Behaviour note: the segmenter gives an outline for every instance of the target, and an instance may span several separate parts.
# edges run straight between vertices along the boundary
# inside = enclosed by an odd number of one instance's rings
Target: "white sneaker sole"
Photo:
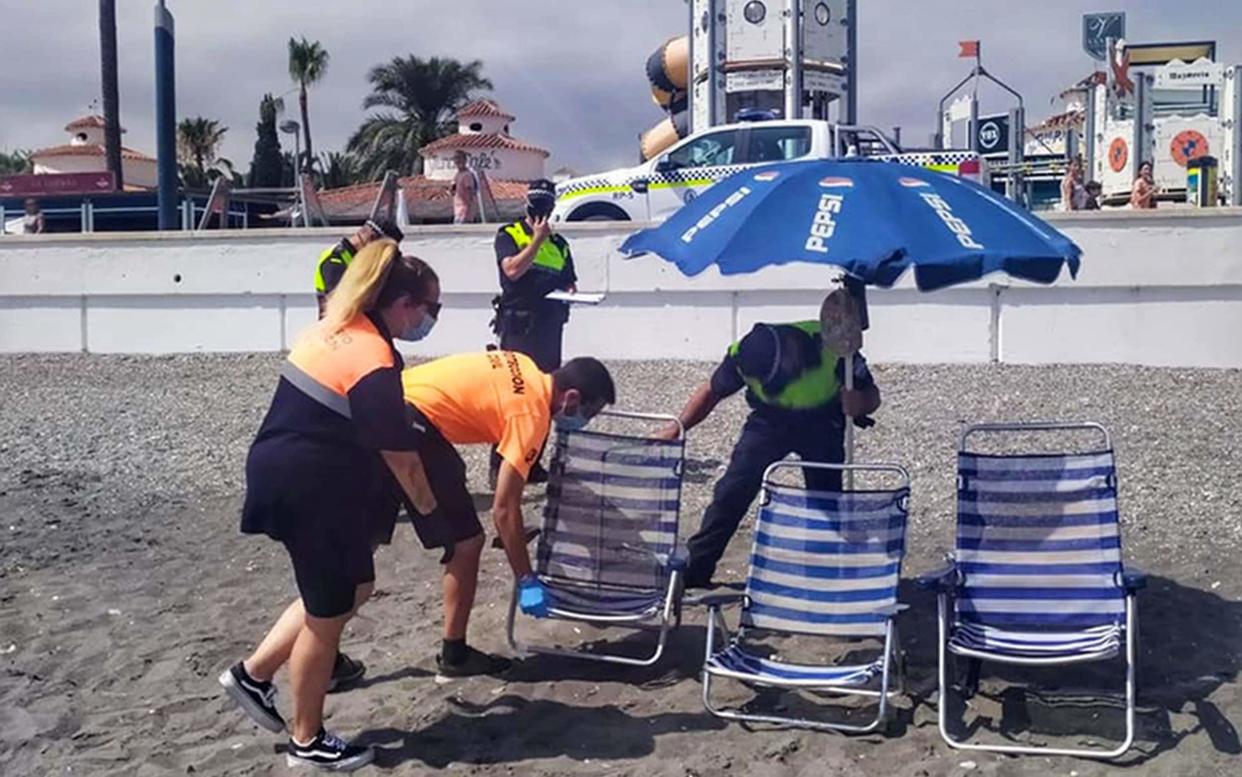
[[[368,747],[364,752],[350,759],[328,763],[323,763],[298,757],[290,753],[286,753],[286,765],[291,768],[302,768],[309,767],[327,771],[342,772],[351,772],[374,762],[375,754],[374,749]]]
[[[280,733],[285,731],[285,722],[273,716],[265,709],[253,701],[243,688],[239,687],[230,669],[226,669],[219,677],[218,681],[228,694],[246,713],[252,720],[262,727],[274,733]]]

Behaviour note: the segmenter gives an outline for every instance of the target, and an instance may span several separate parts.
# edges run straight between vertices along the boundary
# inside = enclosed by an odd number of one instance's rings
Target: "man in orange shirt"
[[[508,350],[450,356],[404,370],[402,379],[410,423],[420,442],[418,450],[439,508],[433,520],[412,519],[425,547],[444,547],[444,641],[437,662],[441,679],[502,672],[510,662],[466,646],[468,618],[473,607],[484,534],[467,487],[466,466],[453,444],[495,444],[502,460],[492,505],[495,527],[519,586],[519,602],[524,612],[538,617],[547,614],[546,593],[533,573],[521,511],[521,494],[553,423],[566,430],[580,429],[606,406],[615,403],[615,387],[606,367],[593,357],[574,358],[551,374],[541,372],[527,355]]]

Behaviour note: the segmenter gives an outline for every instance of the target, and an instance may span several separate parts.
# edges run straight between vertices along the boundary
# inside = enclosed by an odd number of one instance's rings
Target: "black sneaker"
[[[253,679],[246,673],[242,662],[238,662],[220,675],[218,680],[227,692],[257,724],[270,731],[279,733],[286,729],[285,721],[278,712],[275,705],[276,687],[270,682],[261,682]]]
[[[362,662],[351,658],[345,654],[338,652],[327,691],[331,693],[345,690],[362,678],[366,671],[366,667]]]
[[[438,672],[436,678],[436,683],[443,683],[462,678],[483,675],[496,675],[507,671],[512,665],[512,661],[506,658],[485,653],[471,647],[466,647],[467,655],[463,661],[455,663],[446,662],[442,655],[437,656],[437,664]]]
[[[330,771],[351,772],[374,761],[375,752],[372,747],[349,744],[340,738],[321,729],[314,739],[308,744],[302,746],[290,738],[286,759],[287,765],[291,767],[308,766]]]

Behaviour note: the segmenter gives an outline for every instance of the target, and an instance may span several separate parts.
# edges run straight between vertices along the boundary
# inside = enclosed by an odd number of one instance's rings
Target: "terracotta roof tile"
[[[478,116],[504,118],[511,120],[515,118],[504,110],[494,100],[488,99],[479,99],[468,104],[459,110],[456,114],[458,118],[465,117],[474,117]]]
[[[504,149],[537,153],[545,157],[550,156],[550,152],[540,147],[516,139],[506,135],[494,134],[457,134],[438,139],[422,147],[419,152],[424,157],[435,151],[451,149]]]
[[[452,202],[451,181],[429,179],[423,176],[402,177],[399,182],[406,201],[407,210],[413,218],[420,220],[452,219]],[[320,202],[329,218],[341,220],[365,218],[376,198],[381,183],[373,182],[319,192]],[[505,213],[520,213],[524,206],[528,183],[524,181],[499,180],[488,178],[487,182],[497,203]]]
[[[32,159],[43,157],[88,156],[93,157],[104,156],[106,152],[103,145],[97,144],[66,144],[43,149],[30,153]],[[156,159],[136,150],[122,147],[122,158],[140,161],[156,161]]]
[[[78,129],[91,128],[105,128],[105,123],[104,118],[99,115],[88,115],[74,120],[65,126],[65,131],[73,131]]]

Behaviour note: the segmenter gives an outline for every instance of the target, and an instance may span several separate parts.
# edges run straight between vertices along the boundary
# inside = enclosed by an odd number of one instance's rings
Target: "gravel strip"
[[[1046,418],[1099,420],[1111,430],[1120,465],[1127,549],[1147,564],[1177,567],[1209,549],[1242,548],[1242,480],[1237,477],[1242,429],[1242,370],[1162,369],[1129,366],[879,365],[874,370],[885,397],[876,428],[858,433],[858,461],[896,461],[912,472],[914,490],[910,547],[915,556],[933,556],[951,547],[955,444],[961,424],[974,421]],[[57,526],[78,517],[106,525],[110,516],[139,511],[157,504],[178,505],[240,494],[244,484],[244,455],[267,407],[280,356],[263,354],[150,357],[79,355],[24,355],[0,357],[0,446],[7,467],[0,473],[0,498],[43,506]],[[722,404],[710,420],[691,433],[683,514],[694,525],[709,500],[711,486],[726,461],[747,408],[739,397]],[[712,367],[709,363],[665,362],[621,362],[613,365],[623,407],[675,412]],[[17,521],[0,527],[10,535],[0,551],[0,568],[36,560],[46,530],[35,511],[10,511]],[[475,491],[485,492],[482,451],[468,451]]]

